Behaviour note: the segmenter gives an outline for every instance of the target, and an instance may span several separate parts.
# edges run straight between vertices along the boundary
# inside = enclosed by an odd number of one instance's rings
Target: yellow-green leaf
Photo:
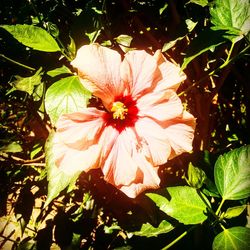
[[[69,76],[58,81],[49,87],[46,93],[45,100],[45,107],[48,114],[53,124],[55,124],[57,120],[62,114],[71,113],[79,111],[87,106],[88,101],[91,96],[90,92],[84,88],[79,79],[78,76]]]
[[[18,24],[14,25],[0,25],[0,27],[4,29],[10,33],[17,40],[24,45],[33,48],[33,49],[48,52],[53,52],[60,51],[60,48],[54,38],[45,30],[39,27],[33,25],[21,24]]]
[[[242,227],[231,227],[233,228],[226,229],[215,237],[212,247],[213,250],[249,250],[250,242],[250,228]]]
[[[250,196],[250,145],[248,145],[231,151],[220,156],[217,160],[215,164],[214,174],[215,176],[215,183],[220,194],[224,200],[237,200],[246,198]]]
[[[209,201],[203,195],[203,199],[199,196],[195,188],[190,187],[186,186],[177,186],[175,187],[170,187],[166,189],[166,194],[164,195],[156,193],[150,193],[146,194],[160,209],[168,215],[176,219],[180,222],[186,224],[197,224],[202,222],[207,219],[206,210],[206,206],[203,200],[205,199],[207,204],[209,204]],[[169,192],[170,197],[167,196]]]

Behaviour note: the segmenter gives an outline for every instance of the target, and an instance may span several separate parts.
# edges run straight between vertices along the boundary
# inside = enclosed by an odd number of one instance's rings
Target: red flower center
[[[136,105],[136,101],[135,101],[130,97],[132,96],[120,96],[122,97],[117,97],[113,103],[111,110],[111,112],[107,112],[104,118],[107,125],[110,125],[117,129],[120,133],[126,127],[133,127],[135,123],[138,118],[137,113],[138,115],[138,109]]]

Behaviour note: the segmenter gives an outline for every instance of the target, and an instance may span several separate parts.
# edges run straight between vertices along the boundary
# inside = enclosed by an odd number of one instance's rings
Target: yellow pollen
[[[125,118],[126,113],[127,115],[128,110],[125,105],[121,102],[117,101],[118,102],[114,102],[111,109],[111,112],[113,112],[113,118],[116,119],[124,120]]]

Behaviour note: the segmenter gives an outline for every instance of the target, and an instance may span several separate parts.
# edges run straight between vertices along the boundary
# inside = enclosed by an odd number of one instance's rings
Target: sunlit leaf
[[[23,149],[22,148],[20,144],[16,142],[12,142],[8,144],[0,147],[0,153],[2,152],[9,153],[13,153],[22,152]]]
[[[121,227],[116,223],[115,223],[110,226],[105,225],[104,228],[104,232],[107,234],[112,234],[114,231],[121,230]]]
[[[250,7],[249,0],[215,0],[214,5],[210,9],[211,21],[214,25],[213,29],[218,30],[227,30],[229,35],[225,36],[231,40],[235,38],[235,36],[239,36],[246,35],[250,30]]]
[[[40,68],[35,74],[29,77],[27,77],[15,76],[16,80],[10,83],[15,89],[16,90],[27,92],[30,95],[32,95],[36,86],[41,84],[42,76],[42,72],[41,74],[42,68]],[[39,94],[41,94],[40,92]]]
[[[69,68],[64,65],[62,67],[51,70],[47,72],[48,75],[52,77],[53,77],[63,74],[68,74],[72,73]]]
[[[220,156],[219,157],[216,162],[214,171],[215,179],[215,183],[219,192],[223,198],[223,199],[228,200],[237,200],[249,197],[250,195],[250,145],[248,145],[231,151],[227,153]]]
[[[208,5],[208,0],[191,0],[187,3],[193,3],[201,6],[204,7]]]
[[[42,97],[44,93],[44,83],[42,82],[39,84],[34,86],[34,90],[32,96],[34,101],[38,101],[41,100]]]
[[[44,147],[39,144],[36,144],[33,148],[31,152],[30,153],[30,158],[32,159],[41,151],[42,151],[43,148]]]
[[[76,54],[76,45],[74,40],[70,35],[70,43],[67,47],[68,53],[71,60],[73,60],[75,58]]]
[[[89,39],[90,43],[94,43],[98,37],[101,33],[101,29],[99,29],[92,32],[87,33],[89,32],[84,33],[86,34],[86,35]]]
[[[247,206],[245,205],[240,206],[232,207],[228,208],[223,217],[223,218],[230,219],[234,217],[236,217],[240,215],[246,208]]]
[[[156,227],[153,226],[149,223],[144,223],[140,229],[140,230],[133,232],[132,233],[137,236],[151,237],[155,237],[159,235],[160,234],[167,233],[174,229],[174,226],[167,221],[165,220],[164,220]]]
[[[188,171],[188,183],[190,186],[198,189],[201,188],[206,178],[206,176],[205,172],[201,169],[196,167],[190,162],[189,164]]]
[[[187,26],[188,31],[191,32],[196,26],[198,22],[194,22],[190,19],[186,19],[185,22]]]
[[[107,47],[111,46],[112,44],[113,43],[109,40],[106,40],[102,42],[101,45]]]
[[[162,15],[163,12],[167,9],[168,5],[166,2],[163,6],[163,8],[162,6],[159,10],[159,14]]]
[[[17,24],[15,25],[1,25],[0,27],[1,27],[8,31],[16,39],[21,43],[26,46],[33,48],[33,49],[48,52],[53,52],[60,51],[60,48],[54,38],[45,30],[39,27],[31,25],[23,24]]]
[[[250,242],[250,228],[242,227],[231,227],[233,228],[226,229],[215,237],[212,247],[213,250],[223,250],[221,249],[230,250],[249,250]]]
[[[193,39],[190,44],[186,52],[186,55],[182,64],[181,69],[184,70],[190,62],[198,56],[207,51],[213,49],[218,46],[225,42],[226,42],[226,40],[223,36],[225,33],[222,31],[216,31],[208,29],[204,30],[198,34],[198,36]]]
[[[69,186],[74,184],[81,172],[79,171],[72,173],[68,174],[62,171],[56,166],[54,158],[53,149],[53,134],[52,132],[46,143],[45,151],[46,153],[46,167],[47,171],[48,187],[48,192],[46,201],[44,206],[46,207],[51,201],[59,195],[61,191],[62,191]]]
[[[93,9],[97,14],[101,15],[105,13],[103,11],[96,8],[97,7],[92,7],[92,11]]]
[[[45,98],[45,107],[48,114],[53,124],[56,122],[59,117],[63,114],[75,112],[85,108],[91,95],[90,92],[85,89],[77,76],[71,76],[62,79],[56,82],[51,86],[47,90]]]
[[[131,50],[130,46],[133,39],[134,38],[128,35],[123,34],[121,35],[117,36],[119,37],[114,38],[119,45],[121,49],[125,52],[129,52],[127,51]]]
[[[201,223],[207,219],[206,212],[206,206],[204,202],[197,192],[195,188],[190,187],[186,186],[178,186],[176,187],[170,187],[165,190],[170,194],[170,198],[165,195],[164,196],[156,193],[150,193],[146,194],[160,209],[168,215],[176,219],[180,222],[186,224],[194,224]],[[207,204],[210,202],[204,197],[202,198],[206,200]]]
[[[174,40],[168,41],[170,42],[164,43],[164,44],[162,48],[162,52],[165,52],[171,48],[175,46],[176,43],[184,38],[186,36],[181,36],[179,37]]]

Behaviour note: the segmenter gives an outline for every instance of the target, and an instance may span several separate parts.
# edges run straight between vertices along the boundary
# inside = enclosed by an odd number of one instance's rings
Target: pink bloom
[[[131,51],[125,54],[123,62],[118,52],[96,44],[82,46],[78,51],[72,65],[77,68],[83,85],[93,93],[93,95],[101,99],[103,106],[100,108],[90,107],[75,113],[62,115],[57,124],[57,131],[54,138],[54,153],[57,166],[67,173],[73,173],[77,171],[87,171],[94,168],[101,168],[104,175],[105,180],[121,190],[128,196],[133,198],[146,189],[155,189],[159,187],[160,180],[157,171],[159,165],[167,162],[170,158],[192,149],[192,143],[195,125],[195,120],[193,116],[184,110],[181,101],[177,96],[176,91],[181,81],[185,80],[185,74],[180,72],[180,68],[166,60],[158,50],[153,57],[144,51]]]

